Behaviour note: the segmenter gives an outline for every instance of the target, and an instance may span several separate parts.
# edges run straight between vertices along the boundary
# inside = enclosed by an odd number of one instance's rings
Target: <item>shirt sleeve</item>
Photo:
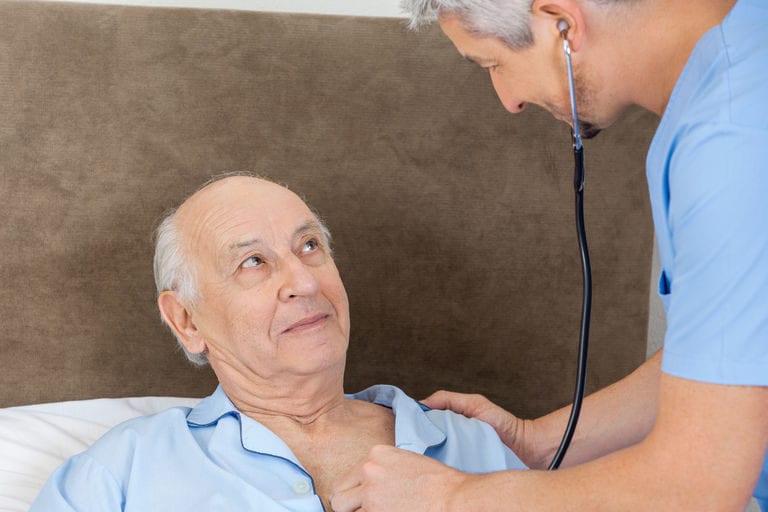
[[[718,124],[689,127],[678,137],[671,155],[669,179],[669,218],[673,255],[673,268],[667,322],[663,370],[672,375],[708,382],[741,385],[768,385],[768,130]]]
[[[86,455],[82,454],[69,459],[53,473],[30,508],[30,512],[115,512],[124,510],[124,501],[122,497],[121,487],[115,478],[105,467]]]

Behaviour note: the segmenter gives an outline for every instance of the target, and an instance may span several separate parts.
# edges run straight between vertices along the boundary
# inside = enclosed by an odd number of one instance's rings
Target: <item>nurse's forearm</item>
[[[641,441],[650,431],[655,420],[658,402],[661,350],[625,378],[587,397],[584,402],[575,434],[562,465],[566,467],[592,460]],[[536,462],[531,466],[537,469],[546,469],[558,448],[570,414],[570,405],[533,421],[526,421],[525,429],[530,429],[526,435],[532,434]]]
[[[462,482],[449,491],[448,505],[440,510],[523,512],[528,510],[547,511],[661,511],[744,510],[760,473],[768,444],[768,387],[730,386],[693,381],[662,374],[658,380],[655,404],[658,410],[651,430],[638,443],[586,463],[552,472],[542,471],[517,471],[478,475],[462,475]],[[613,431],[597,424],[593,432]],[[628,421],[630,425],[642,432],[641,423]],[[616,416],[627,422],[620,410]]]

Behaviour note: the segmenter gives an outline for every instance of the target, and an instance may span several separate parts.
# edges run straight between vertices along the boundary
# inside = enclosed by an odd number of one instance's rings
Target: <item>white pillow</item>
[[[138,416],[152,414],[171,407],[180,406],[194,407],[201,399],[198,398],[158,397],[137,397],[133,398],[103,399],[49,403],[0,409],[0,512],[26,512],[51,473],[67,458],[84,450],[110,428],[128,419]]]

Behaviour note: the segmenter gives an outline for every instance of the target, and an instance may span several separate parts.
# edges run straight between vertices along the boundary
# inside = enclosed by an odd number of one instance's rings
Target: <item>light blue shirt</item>
[[[86,451],[69,459],[51,477],[32,506],[30,512],[83,511],[133,511],[140,512],[180,510],[189,511],[323,511],[323,504],[315,493],[312,477],[282,440],[261,424],[238,411],[220,387],[194,408],[178,407],[153,415],[130,420],[112,429]],[[391,408],[395,416],[395,444],[400,448],[429,456],[462,471],[475,473],[526,468],[501,441],[488,424],[448,411],[427,409],[395,387],[382,385],[348,396]]]
[[[662,370],[671,375],[706,382],[736,385],[768,386],[768,4],[763,0],[740,0],[720,25],[707,32],[695,47],[675,87],[648,154],[647,175],[662,267],[659,290],[667,312],[668,329],[665,337]],[[768,458],[755,493],[764,511],[768,510]]]

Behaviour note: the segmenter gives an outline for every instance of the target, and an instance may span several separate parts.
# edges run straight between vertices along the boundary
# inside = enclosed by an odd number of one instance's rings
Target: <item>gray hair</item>
[[[442,16],[457,16],[462,22],[466,30],[471,34],[478,37],[496,37],[513,49],[521,49],[533,43],[533,34],[531,28],[531,7],[534,0],[401,0],[400,7],[409,17],[409,28],[415,29],[432,23]],[[637,3],[637,0],[591,0],[591,2],[608,7]]]
[[[153,265],[156,288],[158,295],[166,291],[175,291],[180,301],[186,305],[194,306],[199,298],[199,294],[193,261],[189,255],[185,253],[180,235],[176,223],[177,208],[166,211],[155,232],[155,251]],[[201,367],[209,363],[205,353],[194,354],[188,351],[176,333],[172,331],[179,346],[189,361]],[[237,172],[224,174],[213,177],[197,189],[190,197],[214,182],[233,176],[244,176],[256,178],[275,183],[274,181],[248,173]],[[320,227],[326,248],[331,252],[331,233],[317,214],[310,208],[312,213]],[[162,323],[167,323],[161,314]],[[286,188],[284,184],[278,184]]]
[[[172,209],[165,214],[155,233],[154,276],[158,295],[166,291],[176,291],[179,301],[188,305],[194,305],[198,299],[198,295],[196,277],[193,272],[194,267],[183,250],[178,230],[176,226],[176,209]],[[205,366],[208,362],[207,356],[203,353],[196,354],[188,351],[177,334],[172,331],[177,341],[178,345],[183,351],[189,361],[199,366]],[[167,324],[162,314],[160,319]]]
[[[409,27],[413,29],[430,24],[442,16],[456,16],[461,19],[467,31],[474,35],[482,37],[497,37],[512,48],[523,48],[533,43],[533,37],[530,25],[532,0],[401,0],[401,9],[410,16]]]

